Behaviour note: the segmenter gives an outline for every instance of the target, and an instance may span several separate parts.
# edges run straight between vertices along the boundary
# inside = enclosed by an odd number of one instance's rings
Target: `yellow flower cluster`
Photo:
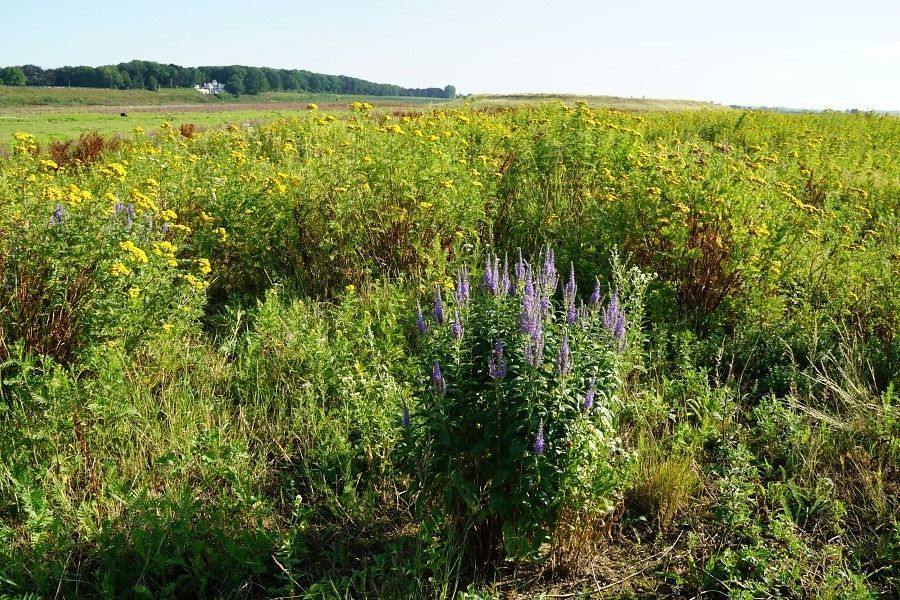
[[[204,289],[207,287],[208,283],[191,274],[182,275],[182,279],[186,282],[193,288],[199,291]]]
[[[115,276],[128,276],[131,272],[129,268],[120,262],[115,262],[110,269],[110,273]]]
[[[201,274],[206,275],[212,272],[210,261],[205,258],[201,258],[196,260]]]
[[[128,254],[130,259],[135,262],[146,263],[148,262],[148,255],[131,241],[127,240],[119,244],[119,247]]]

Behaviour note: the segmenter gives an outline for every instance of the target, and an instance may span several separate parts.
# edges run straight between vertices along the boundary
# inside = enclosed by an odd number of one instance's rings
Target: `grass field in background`
[[[84,88],[40,88],[0,86],[0,145],[9,144],[12,135],[20,130],[34,135],[40,143],[75,138],[84,133],[94,131],[107,135],[130,133],[136,126],[148,131],[156,129],[164,122],[177,126],[183,123],[191,123],[206,128],[236,124],[253,124],[292,116],[303,110],[308,103],[316,103],[323,111],[345,110],[353,101],[370,102],[379,112],[420,111],[441,107],[461,107],[468,105],[478,108],[553,102],[571,103],[581,99],[594,108],[614,108],[624,110],[688,110],[722,108],[702,101],[540,94],[500,95],[476,95],[450,101],[432,98],[406,97],[379,97],[289,92],[269,92],[253,96],[203,95],[191,89],[162,89],[156,92],[144,90],[115,90]],[[119,117],[123,111],[129,116]]]

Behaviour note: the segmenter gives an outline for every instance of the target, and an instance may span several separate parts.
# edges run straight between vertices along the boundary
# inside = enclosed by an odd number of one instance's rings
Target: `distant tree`
[[[455,87],[452,85],[448,85],[444,87],[445,98],[452,99],[456,98],[457,94]]]
[[[125,82],[122,73],[114,66],[104,66],[97,69],[98,73],[97,84],[98,82],[98,87],[119,89],[125,87]]]
[[[284,76],[282,71],[274,69],[263,68],[262,70],[268,82],[268,89],[274,91],[280,91],[284,89]]]
[[[255,95],[267,91],[269,88],[269,83],[264,73],[260,68],[251,67],[247,68],[246,75],[244,79],[244,89],[246,94]]]
[[[20,67],[7,67],[0,69],[0,85],[15,86],[25,86],[27,83],[26,75]]]
[[[226,91],[231,94],[237,96],[245,93],[245,77],[243,73],[235,72],[227,79],[225,86]]]
[[[32,86],[48,86],[53,85],[54,70],[45,70],[35,65],[24,65],[20,67],[27,79],[27,85]]]
[[[146,89],[153,91],[157,91],[159,88],[159,83],[157,77],[154,75],[150,75],[146,81]]]

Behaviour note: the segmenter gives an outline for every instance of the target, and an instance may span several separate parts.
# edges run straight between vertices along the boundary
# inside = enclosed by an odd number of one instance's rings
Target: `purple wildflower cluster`
[[[545,253],[544,263],[536,279],[530,265],[521,261],[516,266],[516,272],[524,273],[524,281],[522,299],[522,309],[520,315],[520,330],[529,336],[524,352],[526,363],[537,368],[542,362],[544,344],[542,319],[550,312],[551,300],[558,284],[558,277],[552,249],[548,247]],[[567,296],[573,309],[571,324],[575,319],[575,288],[573,271],[571,278],[571,286],[567,286]]]
[[[114,213],[117,217],[124,214],[125,222],[126,227],[130,228],[132,226],[136,213],[133,203],[123,204],[121,200],[118,200],[114,206]]]
[[[625,316],[620,305],[618,288],[614,292],[609,304],[603,313],[603,325],[605,329],[611,333],[617,342],[619,351],[623,351],[625,347],[625,335],[626,329]]]
[[[516,291],[516,283],[514,278],[510,275],[508,256],[504,255],[502,266],[502,272],[500,266],[500,260],[498,255],[487,255],[485,259],[485,269],[483,277],[484,288],[491,294],[495,296],[510,295],[515,295]]]
[[[525,363],[535,368],[543,366],[546,318],[552,320],[552,299],[559,284],[559,277],[552,248],[547,247],[539,267],[523,260],[520,249],[515,263],[511,265],[506,255],[501,262],[499,255],[487,255],[482,279],[484,291],[496,297],[521,295],[519,327],[525,338],[523,349]],[[554,360],[555,372],[560,376],[571,374],[573,367],[572,350],[568,328],[587,318],[589,312],[601,314],[603,327],[616,339],[619,352],[624,351],[626,326],[625,317],[617,288],[613,293],[606,308],[602,303],[602,291],[599,279],[595,279],[595,285],[587,304],[578,302],[574,265],[570,264],[568,278],[562,291],[565,323],[567,327]],[[457,274],[452,319],[449,325],[452,338],[458,341],[462,339],[464,331],[460,308],[472,299],[468,268],[464,265]],[[503,380],[507,374],[506,346],[502,340],[496,340],[487,361],[487,373],[492,380]],[[436,360],[431,367],[430,386],[434,396],[444,397],[448,385]],[[431,312],[435,322],[442,326],[448,321],[440,286],[435,286],[434,306]],[[586,413],[594,407],[596,393],[595,378],[591,377],[584,392],[582,408]],[[544,423],[541,419],[533,441],[532,451],[537,455],[543,454],[545,449]],[[421,307],[417,303],[416,323],[419,333],[426,336],[430,328]],[[402,419],[403,427],[409,427],[409,409],[404,404]]]

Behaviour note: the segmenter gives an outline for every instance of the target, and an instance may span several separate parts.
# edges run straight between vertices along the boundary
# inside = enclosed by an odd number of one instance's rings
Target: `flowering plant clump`
[[[136,346],[150,334],[166,334],[174,328],[173,323],[188,323],[199,315],[205,300],[205,289],[213,268],[207,258],[179,261],[185,253],[178,248],[188,241],[174,209],[160,209],[155,180],[148,179],[140,184],[145,192],[90,182],[94,189],[71,182],[74,174],[65,171],[40,174],[43,191],[29,195],[17,205],[0,209],[0,359],[6,358],[18,344],[26,352],[47,355],[61,362],[71,362],[93,344],[119,339],[127,347]],[[16,158],[21,169],[36,169],[35,161],[28,156]],[[114,162],[112,172],[123,171],[123,167]]]
[[[553,537],[560,513],[584,512],[610,519],[627,475],[625,453],[619,451],[613,425],[618,393],[625,364],[626,335],[629,324],[615,284],[603,295],[598,284],[585,303],[577,294],[574,269],[570,267],[567,283],[561,287],[552,249],[547,248],[533,264],[518,256],[513,265],[508,257],[487,256],[479,285],[469,283],[468,268],[460,269],[452,295],[435,288],[430,315],[417,305],[414,316],[422,358],[422,384],[414,404],[397,417],[406,429],[407,466],[423,509],[440,510],[467,536],[468,544],[481,561],[506,555],[531,556]]]

